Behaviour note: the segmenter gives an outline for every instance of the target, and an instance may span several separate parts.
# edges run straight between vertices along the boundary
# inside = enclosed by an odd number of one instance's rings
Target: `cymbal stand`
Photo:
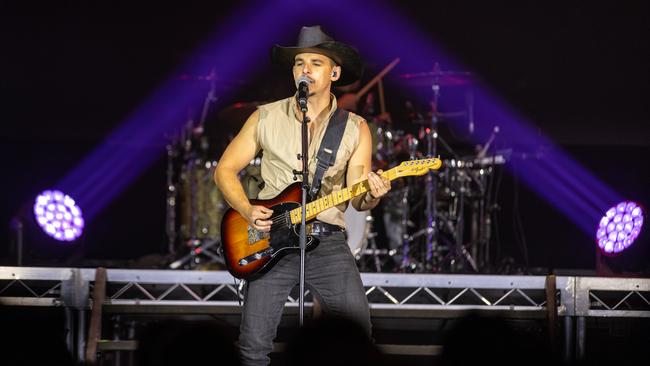
[[[432,265],[433,256],[433,252],[437,250],[438,243],[436,239],[437,235],[436,219],[436,196],[437,180],[434,172],[429,171],[427,175],[426,196],[426,250],[425,263]],[[431,103],[431,125],[429,129],[426,129],[427,149],[427,157],[433,157],[437,156],[437,143],[438,135],[437,131],[438,117],[438,104],[440,92],[440,85],[436,77],[432,86],[433,96]],[[439,64],[435,62],[434,71],[439,72]]]
[[[369,228],[368,234],[366,239],[369,246],[369,248],[361,252],[357,255],[360,259],[364,254],[369,254],[373,256],[373,260],[374,268],[377,273],[381,272],[382,263],[379,257],[381,252],[377,247],[376,243],[376,239],[377,234],[374,230],[373,226],[374,219],[372,215],[368,215],[365,219]],[[361,263],[364,267],[365,269],[365,264]]]
[[[403,190],[403,193],[401,201],[402,209],[403,210],[402,215],[401,223],[402,229],[402,259],[400,267],[401,270],[406,270],[410,268],[412,264],[409,251],[410,251],[410,243],[409,236],[407,232],[408,228],[409,215],[409,211],[410,213],[408,200],[409,194],[409,184],[406,184]]]
[[[173,262],[169,264],[169,268],[173,269],[177,269],[188,263],[187,268],[191,269],[199,264],[199,255],[203,255],[211,259],[210,263],[226,264],[221,253],[215,253],[210,250],[220,249],[221,241],[217,238],[208,238],[201,241],[193,241],[196,243],[189,253]]]
[[[202,112],[201,117],[199,123],[199,128],[203,129],[208,113],[209,109],[211,103],[215,103],[218,99],[216,95],[216,76],[215,69],[211,69],[210,78],[211,82],[210,85],[210,89],[203,104]]]
[[[496,155],[487,156],[490,149],[490,145],[494,143],[496,137],[499,131],[499,126],[495,125],[492,133],[485,144],[476,146],[477,153],[473,163],[471,160],[466,168],[474,168],[464,170],[468,177],[469,183],[474,183],[479,195],[474,194],[471,203],[472,210],[471,219],[470,241],[472,244],[472,256],[476,259],[477,263],[474,267],[482,269],[489,265],[491,216],[492,206],[489,189],[490,188],[495,165]]]
[[[489,247],[491,218],[486,213],[486,202],[487,198],[486,193],[486,177],[488,174],[492,174],[492,167],[487,167],[479,177],[479,199],[475,201],[475,206],[474,208],[476,217],[474,219],[474,224],[476,233],[474,257],[478,259],[478,267],[483,268],[486,266],[489,260]]]
[[[437,177],[431,170],[427,175],[426,200],[426,254],[425,258],[426,264],[430,265],[431,269],[436,269],[433,265],[433,255],[439,251],[437,239],[438,235],[438,228],[436,224],[436,218],[439,216],[436,211],[437,207],[436,199],[437,189]],[[439,141],[445,149],[458,160],[459,157],[437,132],[438,128],[438,119],[439,113],[438,109],[440,94],[440,83],[437,76],[432,83],[433,96],[430,104],[431,110],[431,123],[430,127],[425,129],[424,134],[427,140],[427,157],[436,157]],[[450,260],[452,264],[456,264],[456,258],[464,258],[472,267],[475,271],[477,270],[475,261],[463,245],[464,215],[464,188],[461,184],[458,198],[458,211],[455,234],[455,244],[453,249],[448,252],[447,256]],[[469,117],[471,124],[470,129],[473,130],[473,98],[468,98],[467,101],[469,112]],[[435,63],[434,70],[436,74],[440,73],[439,63]]]
[[[166,223],[167,251],[170,256],[174,257],[177,253],[178,240],[184,240],[182,233],[178,233],[177,222],[177,210],[179,202],[179,190],[181,187],[183,177],[181,173],[185,166],[185,162],[191,147],[191,141],[188,137],[188,131],[192,123],[191,117],[188,120],[178,135],[175,134],[168,136],[170,142],[166,145],[167,157],[166,180],[167,189],[166,192]],[[179,162],[179,156],[182,160]]]
[[[168,252],[171,256],[176,254],[176,242],[178,234],[176,230],[176,207],[178,200],[178,186],[174,181],[174,161],[178,154],[175,144],[171,143],[167,145],[167,161],[166,182],[167,186],[166,199],[166,228]]]
[[[463,244],[464,242],[464,202],[466,190],[464,184],[459,184],[458,200],[457,223],[456,227],[455,244],[453,252],[454,254],[451,259],[452,270],[455,270],[456,258],[461,258],[466,260],[466,261],[476,273],[478,270],[476,262]],[[462,175],[469,174],[465,170]]]
[[[173,258],[179,254],[179,248],[185,247],[189,243],[191,238],[185,235],[186,230],[182,223],[178,227],[177,216],[177,210],[180,204],[179,195],[184,189],[184,182],[194,177],[193,169],[187,169],[193,165],[196,156],[193,150],[192,131],[194,122],[189,112],[187,119],[180,131],[178,137],[173,139],[167,146],[167,164],[166,181],[167,185],[166,204],[166,231],[168,242],[168,254]],[[190,192],[190,225],[194,225],[195,218],[194,211],[194,193]]]

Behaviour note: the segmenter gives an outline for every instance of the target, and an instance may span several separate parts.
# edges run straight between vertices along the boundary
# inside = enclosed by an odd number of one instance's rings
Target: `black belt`
[[[311,227],[310,235],[330,235],[337,232],[345,232],[344,228],[340,227],[340,226],[327,223],[319,221],[315,221],[307,225]]]

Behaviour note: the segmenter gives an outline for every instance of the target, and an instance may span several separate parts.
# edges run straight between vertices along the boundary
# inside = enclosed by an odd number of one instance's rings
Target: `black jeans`
[[[365,328],[369,338],[371,333],[369,307],[359,272],[343,232],[337,232],[327,236],[321,236],[318,248],[306,253],[305,266],[305,283],[320,302],[325,313],[337,316],[343,316],[355,321]],[[300,255],[297,251],[281,258],[267,274],[247,284],[245,301],[241,319],[239,343],[243,366],[269,365],[270,360],[269,355],[272,349],[284,306],[291,291],[299,282]]]

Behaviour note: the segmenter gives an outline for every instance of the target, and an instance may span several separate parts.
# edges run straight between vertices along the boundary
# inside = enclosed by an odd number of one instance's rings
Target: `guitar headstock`
[[[426,174],[430,170],[435,170],[439,169],[442,165],[441,159],[437,158],[428,158],[430,159],[411,160],[402,162],[399,166],[395,167],[396,173],[398,177],[413,176],[420,176]]]

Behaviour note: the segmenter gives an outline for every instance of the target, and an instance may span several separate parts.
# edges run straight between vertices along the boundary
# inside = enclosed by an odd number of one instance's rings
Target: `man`
[[[294,182],[294,170],[302,171],[302,163],[297,157],[301,152],[301,133],[302,113],[294,96],[276,102],[260,106],[248,119],[238,134],[225,150],[215,172],[215,180],[228,203],[246,219],[252,228],[265,232],[270,231],[272,210],[264,207],[250,204],[236,175],[262,150],[261,174],[265,185],[258,195],[259,200],[273,198]],[[296,47],[273,46],[271,55],[274,62],[292,67],[294,81],[304,76],[310,80],[308,94],[309,159],[310,185],[316,168],[316,156],[328,123],[337,106],[336,98],[330,93],[333,84],[349,84],[359,78],[363,67],[358,53],[350,46],[333,40],[317,26],[301,28]],[[320,245],[305,255],[305,282],[326,312],[336,316],[343,316],[358,322],[370,336],[371,328],[368,304],[358,270],[345,239],[343,214],[346,205],[338,205],[319,214],[314,225],[318,225]],[[291,289],[298,284],[300,256],[297,251],[283,257],[262,277],[248,282],[240,329],[240,351],[244,365],[267,365],[283,308]],[[390,181],[371,171],[372,139],[367,124],[361,117],[350,112],[334,164],[324,173],[319,197],[368,178],[370,191],[353,199],[351,203],[355,209],[362,211],[372,209],[390,189]]]

